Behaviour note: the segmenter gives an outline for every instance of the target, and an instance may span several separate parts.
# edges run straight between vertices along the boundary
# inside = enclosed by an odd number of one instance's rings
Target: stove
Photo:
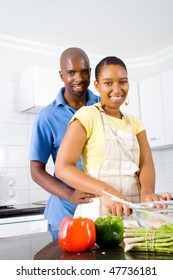
[[[27,203],[22,204],[10,205],[0,206],[0,218],[4,218],[15,217],[19,216],[28,215],[43,214],[45,208],[46,202],[43,202],[39,201],[41,202]]]

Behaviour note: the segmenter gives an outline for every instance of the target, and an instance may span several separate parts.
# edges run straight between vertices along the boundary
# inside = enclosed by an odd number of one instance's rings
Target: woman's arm
[[[150,149],[146,134],[145,130],[136,135],[140,146],[140,168],[139,179],[141,186],[141,200],[142,202],[147,201],[152,201],[170,199],[169,193],[168,195],[163,195],[163,196],[155,194],[155,170],[153,161],[152,156],[151,149]]]
[[[79,169],[76,165],[87,139],[87,134],[85,129],[79,120],[74,120],[69,126],[60,147],[57,156],[55,164],[55,173],[58,178],[75,188],[79,190],[100,195],[102,194],[102,190],[112,191],[113,189],[106,184],[98,180],[87,175]]]
[[[67,130],[58,152],[55,164],[55,173],[58,178],[70,185],[76,189],[86,192],[91,193],[98,195],[103,195],[106,206],[107,206],[112,214],[117,214],[116,208],[117,204],[115,201],[113,201],[108,197],[102,194],[102,191],[105,190],[121,198],[126,199],[126,198],[109,185],[101,181],[91,177],[86,174],[76,167],[77,161],[80,156],[85,144],[87,140],[87,133],[84,127],[79,120],[74,120],[69,126]],[[130,210],[124,205],[124,212],[128,214]]]

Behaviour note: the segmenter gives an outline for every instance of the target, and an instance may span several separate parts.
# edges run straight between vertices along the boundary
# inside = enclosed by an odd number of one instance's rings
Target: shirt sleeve
[[[133,122],[135,130],[136,135],[142,131],[146,129],[145,128],[141,120],[137,118],[133,117]]]
[[[140,133],[141,131],[145,130],[145,128],[142,122],[140,120],[139,123],[138,129],[136,134]]]
[[[48,160],[51,153],[52,145],[51,140],[52,138],[50,134],[51,134],[48,124],[40,115],[38,115],[35,121],[33,128],[32,134],[30,147],[29,158],[31,160],[37,160],[42,162],[46,164]]]
[[[86,129],[87,135],[87,140],[90,137],[93,125],[94,118],[92,117],[94,117],[93,113],[94,107],[92,106],[84,106],[82,107],[75,113],[73,117],[69,123],[69,124],[73,122],[76,119],[78,119],[84,127]]]

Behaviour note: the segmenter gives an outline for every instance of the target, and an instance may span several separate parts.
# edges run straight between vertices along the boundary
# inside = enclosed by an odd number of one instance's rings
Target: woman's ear
[[[99,92],[99,82],[96,80],[94,80],[94,85],[97,91]]]

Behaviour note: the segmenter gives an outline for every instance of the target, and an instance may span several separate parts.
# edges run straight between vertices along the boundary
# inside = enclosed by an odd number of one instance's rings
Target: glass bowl
[[[159,228],[163,225],[168,224],[173,224],[173,205],[167,205],[167,207],[165,208],[157,208],[157,205],[151,206],[151,202],[148,206],[146,202],[144,206],[144,204],[139,208],[133,209],[134,216],[136,219],[139,226],[148,229],[152,229],[154,230]],[[161,206],[162,205],[158,206],[161,207]]]

